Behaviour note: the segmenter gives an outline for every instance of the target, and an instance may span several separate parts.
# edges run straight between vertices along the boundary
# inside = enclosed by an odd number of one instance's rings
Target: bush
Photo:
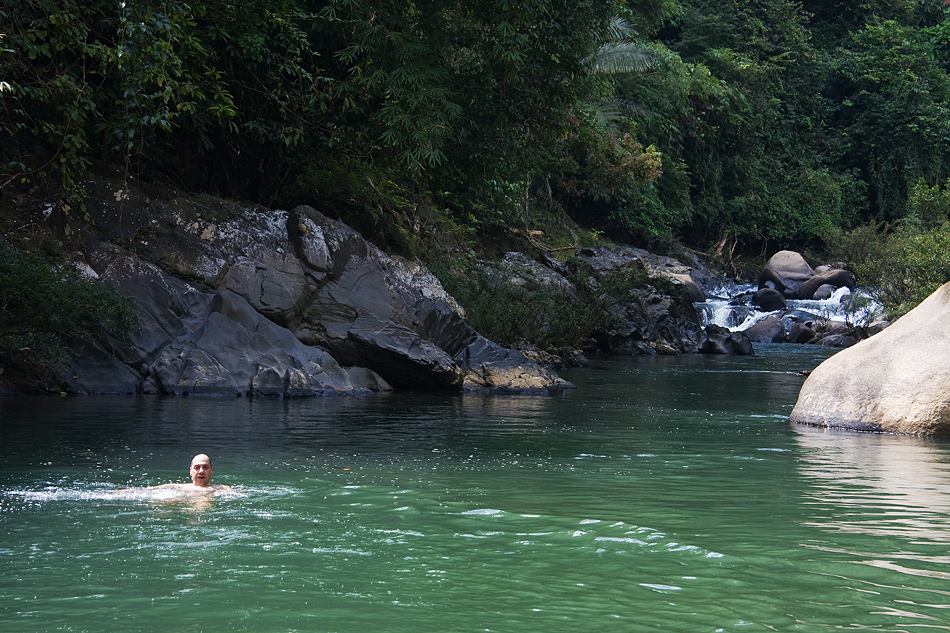
[[[628,268],[597,273],[587,265],[574,261],[568,263],[574,270],[569,279],[577,292],[566,292],[562,289],[546,287],[536,280],[529,279],[521,283],[511,283],[506,273],[491,267],[483,267],[473,270],[449,272],[442,268],[433,268],[446,290],[465,308],[467,321],[480,333],[488,338],[508,347],[536,346],[543,349],[582,349],[596,330],[608,327],[612,319],[609,309],[615,303],[635,296],[649,285],[667,292],[677,292],[676,288],[664,279],[650,278],[643,268]]]
[[[950,179],[942,187],[939,185],[929,186],[923,179],[919,179],[917,183],[911,189],[908,200],[908,215],[905,219],[908,224],[915,224],[925,228],[934,228],[950,219]]]
[[[138,319],[132,299],[111,286],[83,279],[75,270],[56,264],[41,254],[18,250],[6,244],[0,244],[0,360],[17,364],[24,368],[41,368],[65,361],[71,357],[70,342],[75,339],[88,340],[101,329],[119,333],[134,331],[138,326]]]
[[[950,222],[946,222],[935,229],[925,230],[907,227],[881,238],[877,246],[869,249],[867,258],[854,264],[854,271],[861,282],[875,299],[884,306],[889,315],[898,316],[909,311],[950,279]]]

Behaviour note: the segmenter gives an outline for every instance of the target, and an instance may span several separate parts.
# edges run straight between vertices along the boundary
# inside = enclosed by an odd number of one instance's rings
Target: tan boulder
[[[944,285],[918,306],[878,334],[832,356],[819,365],[806,380],[790,417],[791,422],[820,426],[921,435],[950,435],[950,304],[950,283]]]

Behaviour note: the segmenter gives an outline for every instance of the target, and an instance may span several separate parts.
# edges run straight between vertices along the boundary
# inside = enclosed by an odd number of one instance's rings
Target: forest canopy
[[[129,177],[273,205],[349,198],[356,189],[386,189],[388,196],[424,200],[467,229],[562,217],[621,240],[665,235],[702,249],[715,245],[751,252],[819,245],[863,226],[935,229],[947,220],[947,204],[937,204],[950,182],[950,22],[944,0],[801,1],[551,0],[408,1],[324,0],[7,0],[0,9],[0,182],[5,197],[51,187],[81,205],[79,181],[92,163],[118,165]]]

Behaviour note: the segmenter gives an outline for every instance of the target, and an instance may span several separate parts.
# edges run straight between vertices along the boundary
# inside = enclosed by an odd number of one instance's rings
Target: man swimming
[[[166,484],[156,487],[161,488],[172,488],[188,492],[201,492],[205,493],[218,492],[234,492],[233,488],[226,485],[212,485],[211,481],[213,473],[213,468],[210,457],[205,454],[198,454],[192,459],[189,471],[192,482],[191,484],[175,483]]]

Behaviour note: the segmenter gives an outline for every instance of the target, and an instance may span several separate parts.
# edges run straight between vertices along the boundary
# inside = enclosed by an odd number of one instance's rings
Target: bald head
[[[192,460],[190,468],[190,474],[193,484],[198,487],[207,487],[211,481],[213,470],[210,458],[207,454],[198,454]]]

